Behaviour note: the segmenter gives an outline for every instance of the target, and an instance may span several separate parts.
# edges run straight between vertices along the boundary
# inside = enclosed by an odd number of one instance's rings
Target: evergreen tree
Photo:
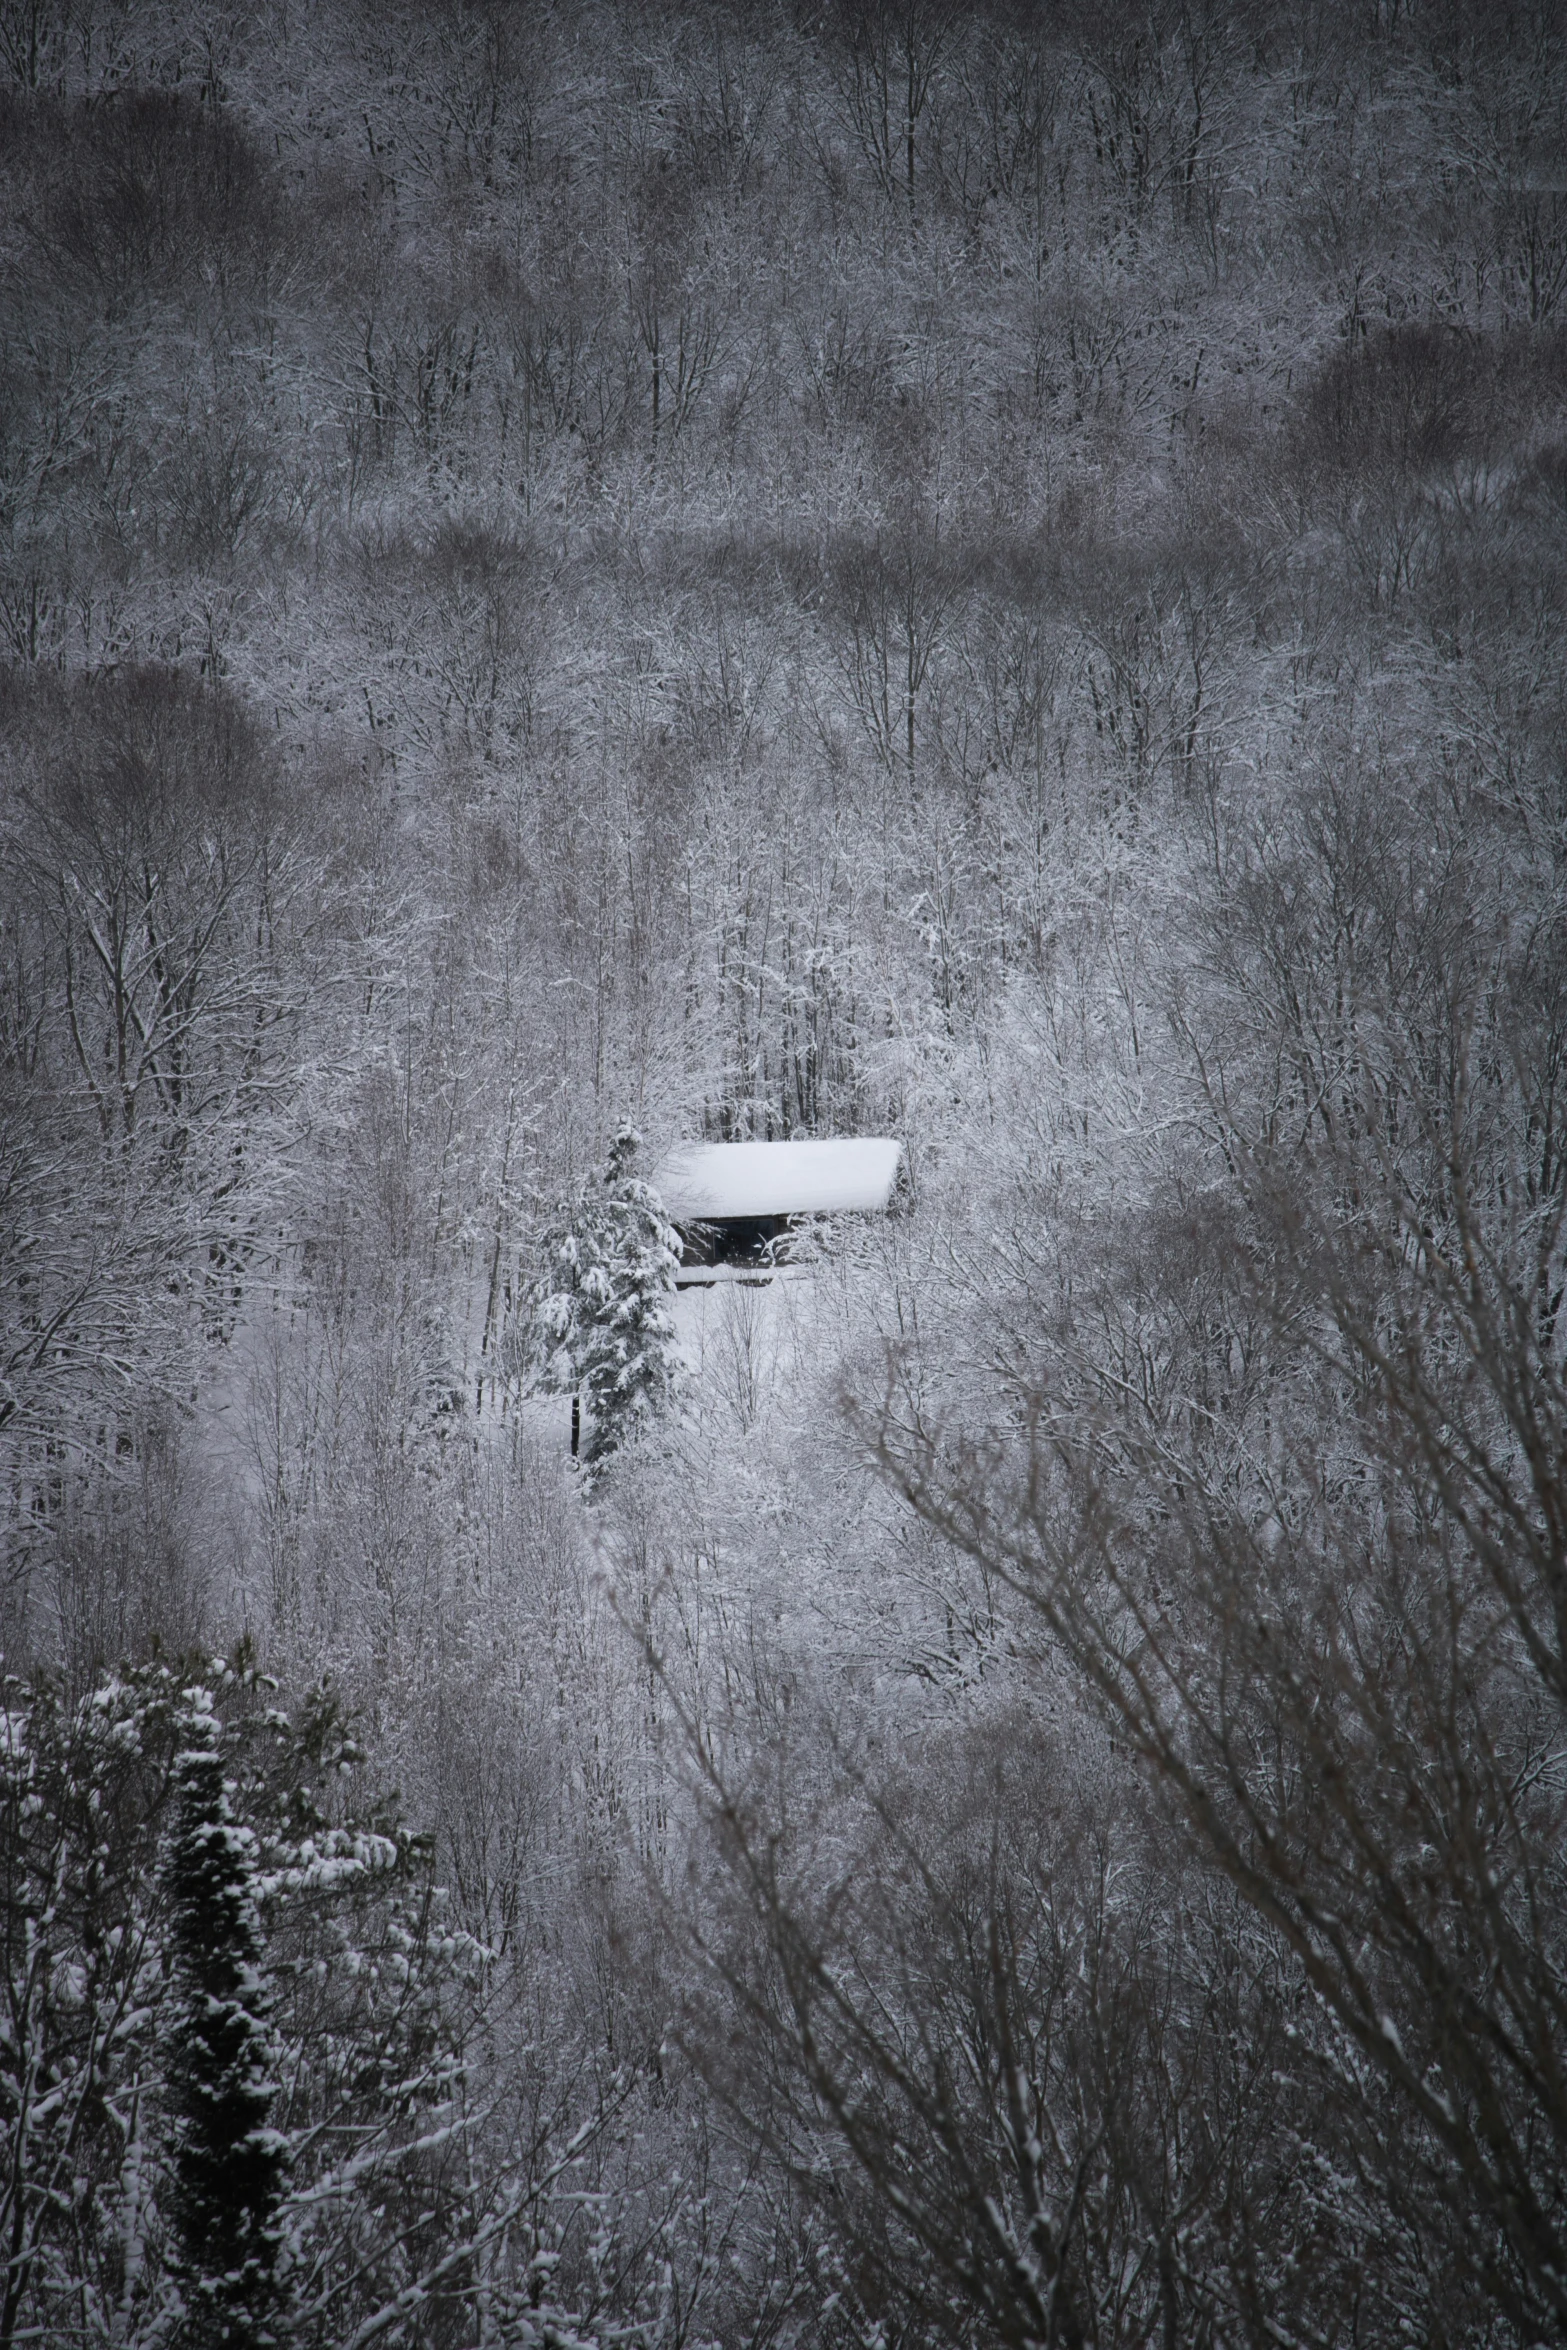
[[[537,2344],[547,2326],[581,2330],[534,2290],[533,2250],[560,2241],[551,2181],[569,2193],[570,2166],[548,2134],[507,2145],[467,2086],[468,2053],[488,2027],[493,1980],[482,1949],[451,1922],[433,1877],[433,1848],[381,1800],[345,1801],[344,1781],[364,1758],[326,1684],[290,1714],[269,1702],[275,1690],[242,1649],[231,1664],[202,1660],[198,1677],[160,1662],[106,1674],[81,1695],[0,1675],[0,2350],[17,2343],[111,2342],[170,2350],[252,2350],[284,2339],[298,2350],[330,2350],[361,2333],[390,2345],[441,2340],[483,2307],[461,2338]]]
[[[168,2071],[177,2276],[184,2313],[176,2339],[193,2350],[256,2350],[275,2341],[280,2296],[276,2271],[287,2142],[270,2121],[278,2084],[255,1889],[257,1845],[253,1829],[234,1817],[223,1765],[222,1730],[209,1690],[192,1688],[176,1770],[176,1826],[168,1867],[173,1949],[178,1985]]]
[[[627,1125],[615,1135],[604,1171],[547,1240],[545,1268],[526,1299],[522,1332],[523,1365],[541,1389],[585,1395],[590,1416],[582,1453],[590,1473],[596,1474],[646,1416],[666,1405],[677,1373],[676,1334],[669,1304],[681,1244],[654,1189],[636,1173],[642,1138]]]

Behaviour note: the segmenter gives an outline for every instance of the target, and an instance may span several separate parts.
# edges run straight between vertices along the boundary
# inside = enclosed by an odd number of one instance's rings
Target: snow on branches
[[[345,1815],[340,1787],[359,1756],[329,1690],[320,1689],[291,1717],[268,1704],[269,1686],[244,1655],[176,1670],[159,1662],[105,1677],[81,1698],[46,1683],[0,1687],[0,2264],[0,2342],[113,2343],[183,2350],[426,2340],[438,2309],[461,2325],[476,2294],[491,2312],[486,2340],[530,2344],[565,2314],[547,2305],[535,2270],[543,2232],[584,2135],[491,2161],[477,2151],[489,2115],[470,2095],[468,2044],[484,2027],[489,1954],[446,1921],[427,1843],[388,1819]]]
[[[510,1351],[517,1367],[536,1389],[585,1395],[589,1418],[582,1452],[590,1474],[596,1474],[642,1422],[668,1402],[677,1372],[675,1328],[669,1305],[681,1244],[654,1189],[636,1173],[642,1140],[634,1128],[624,1125],[614,1137],[605,1168],[544,1237],[542,1268],[525,1298]]]

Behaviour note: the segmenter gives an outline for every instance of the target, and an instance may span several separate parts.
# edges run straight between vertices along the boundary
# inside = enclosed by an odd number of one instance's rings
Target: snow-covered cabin
[[[765,1269],[786,1254],[788,1236],[801,1218],[846,1212],[885,1212],[892,1200],[904,1154],[895,1138],[862,1138],[686,1145],[672,1153],[655,1180],[667,1214],[682,1234],[683,1252],[680,1287],[722,1276],[722,1268]]]

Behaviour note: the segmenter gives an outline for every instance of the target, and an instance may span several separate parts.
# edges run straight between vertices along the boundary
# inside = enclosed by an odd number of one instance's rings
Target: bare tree
[[[884,195],[906,202],[911,225],[917,217],[917,163],[921,127],[930,105],[943,55],[955,30],[959,12],[950,0],[840,0],[836,24],[844,55],[840,86],[861,150]]]
[[[1270,1929],[1355,2053],[1367,2112],[1389,2094],[1405,2117],[1390,2196],[1444,2201],[1453,2215],[1461,2288],[1528,2336],[1563,2321],[1567,2012],[1557,1956],[1567,1894],[1561,1868],[1567,1549],[1562,1520],[1564,1387],[1559,1320],[1564,1234],[1555,1083],[1562,1035],[1559,916],[1548,897],[1500,954],[1476,914],[1488,885],[1519,886],[1511,860],[1476,865],[1474,838],[1414,833],[1366,788],[1329,794],[1305,819],[1298,852],[1263,855],[1250,901],[1232,894],[1214,953],[1248,1003],[1249,1062],[1233,1027],[1193,1039],[1229,1212],[1195,1243],[1223,1251],[1248,1297],[1268,1373],[1218,1417],[1177,1376],[1158,1410],[1139,1400],[1087,1332],[1060,1324],[1015,1395],[1017,1438],[953,1441],[894,1409],[882,1455],[921,1511],[1021,1592],[1210,1859]]]
[[[686,2026],[694,2060],[788,2169],[833,2242],[853,2326],[895,2328],[910,2340],[1082,2345],[1201,2342],[1286,2328],[1298,2339],[1328,2338],[1351,2272],[1373,2328],[1425,2323],[1446,2279],[1446,2246],[1408,2212],[1390,2213],[1356,2183],[1330,2040],[1304,2004],[1289,1955],[1151,1814],[1123,1760],[1060,1707],[1061,1683],[1050,1673],[1026,1703],[944,1734],[928,1723],[902,1759],[778,1756],[747,1780],[706,1762],[721,1887],[695,1929],[706,1966]],[[1038,1700],[1052,1688],[1059,1727],[1046,1728]]]

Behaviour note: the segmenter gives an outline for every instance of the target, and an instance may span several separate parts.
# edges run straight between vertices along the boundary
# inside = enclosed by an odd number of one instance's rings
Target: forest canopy
[[[1567,1050],[1567,24],[1557,0],[319,0],[0,0],[0,1935],[0,2343],[630,2345],[637,2350],[1431,2343],[1532,2348],[1567,2328],[1567,1427],[1562,1080]],[[889,1215],[820,1219],[777,1271],[681,1293],[656,1171],[682,1143],[895,1137],[906,1174]]]

